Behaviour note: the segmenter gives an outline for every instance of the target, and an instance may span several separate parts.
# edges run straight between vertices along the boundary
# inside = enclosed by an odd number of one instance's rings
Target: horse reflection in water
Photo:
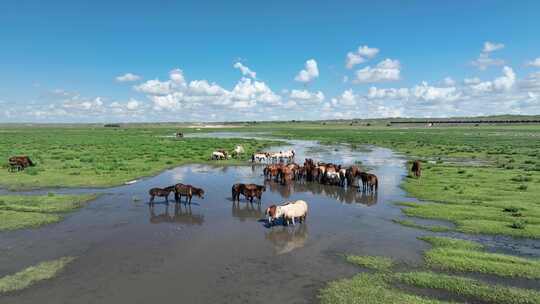
[[[326,185],[312,182],[302,183],[288,183],[284,185],[270,180],[266,180],[265,185],[270,191],[279,193],[283,198],[289,198],[294,193],[308,192],[319,195],[323,195],[334,199],[340,202],[350,204],[355,203],[359,203],[367,206],[371,206],[377,203],[377,192],[372,192],[368,193],[360,191],[356,188],[352,187],[345,188]]]
[[[271,242],[277,255],[288,253],[300,248],[304,247],[307,241],[308,233],[307,223],[303,223],[295,226],[277,226],[269,229],[265,236],[265,239]]]
[[[204,222],[204,215],[200,214],[193,213],[190,205],[183,206],[180,204],[175,204],[174,208],[174,212],[171,214],[169,211],[169,205],[167,204],[163,213],[157,214],[156,215],[154,207],[149,207],[150,213],[150,223],[154,224],[167,223],[173,223],[191,225],[202,225]]]
[[[240,221],[253,220],[257,221],[265,216],[261,208],[261,204],[255,204],[247,202],[248,203],[241,203],[237,201],[235,203],[233,200],[232,209],[232,216],[239,219]]]

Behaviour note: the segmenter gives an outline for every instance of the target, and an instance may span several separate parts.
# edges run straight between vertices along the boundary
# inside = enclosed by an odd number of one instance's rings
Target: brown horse
[[[28,156],[14,156],[9,158],[9,171],[13,172],[14,171],[21,171],[25,169],[26,167],[35,166],[35,165]]]
[[[197,196],[202,199],[204,198],[204,191],[202,188],[198,188],[191,185],[186,185],[179,183],[174,186],[175,197],[175,201],[178,203],[182,202],[181,201],[181,197],[184,196],[186,197],[186,203],[192,204],[191,203],[191,201],[193,196]]]
[[[254,198],[256,197],[260,204],[262,196],[262,193],[266,191],[266,186],[262,185],[237,183],[233,185],[231,190],[233,202],[240,200],[240,194],[241,194],[252,203]]]
[[[415,160],[412,165],[411,171],[412,171],[415,177],[419,178],[421,175],[421,162],[419,160]]]
[[[352,166],[348,168],[347,169],[345,175],[345,176],[348,188],[349,187],[353,185],[357,177],[359,177],[361,172],[360,168],[356,166]]]
[[[376,175],[369,173],[367,175],[367,191],[373,193],[378,191],[378,179]]]
[[[290,168],[286,166],[285,166],[281,168],[280,173],[280,179],[282,183],[282,184],[286,184],[294,180],[294,176],[295,177],[293,169]]]
[[[154,204],[154,199],[156,196],[161,197],[165,197],[166,202],[168,203],[168,197],[171,192],[174,191],[174,187],[172,186],[161,189],[163,188],[153,188],[149,190],[150,200],[149,204],[153,206]]]
[[[279,178],[281,170],[283,166],[278,164],[273,164],[265,167],[265,168],[263,171],[264,176],[268,179],[274,178],[277,179]]]

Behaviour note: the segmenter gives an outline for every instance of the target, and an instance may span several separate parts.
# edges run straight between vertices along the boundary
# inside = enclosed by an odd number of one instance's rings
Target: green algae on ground
[[[0,195],[0,231],[5,230],[13,230],[27,228],[33,228],[48,224],[55,223],[61,221],[65,213],[69,212],[81,207],[86,203],[98,197],[93,194],[70,195],[58,194],[50,194],[48,195]]]
[[[436,225],[422,225],[410,220],[397,219],[393,219],[393,222],[407,227],[420,229],[435,232],[447,232],[452,230],[452,228],[444,226]]]
[[[408,273],[398,273],[391,275],[392,279],[405,284],[416,287],[443,290],[462,296],[492,303],[511,304],[527,304],[540,303],[540,292],[526,289],[496,285],[491,285],[474,279],[463,277],[430,272],[410,272]]]
[[[353,264],[359,265],[359,266],[375,270],[381,271],[388,270],[392,267],[393,263],[392,259],[386,257],[374,256],[369,256],[347,255],[347,261]]]
[[[64,257],[59,259],[50,261],[43,262],[34,266],[29,267],[21,271],[14,274],[5,276],[0,278],[0,294],[21,290],[26,288],[38,282],[52,278],[59,274],[66,266],[75,259],[72,257]]]
[[[320,291],[319,298],[322,304],[401,304],[405,303],[412,304],[440,304],[449,303],[442,301],[412,294],[402,290],[392,287],[387,281],[385,274],[375,273],[361,273],[349,279],[343,279],[329,283],[325,288]]]
[[[427,266],[443,270],[462,272],[473,272],[489,274],[506,277],[520,277],[530,279],[540,279],[540,259],[529,259],[510,255],[486,252],[482,251],[480,244],[473,242],[441,237],[421,237],[421,239],[433,245],[433,248],[429,250],[425,253],[425,259]]]

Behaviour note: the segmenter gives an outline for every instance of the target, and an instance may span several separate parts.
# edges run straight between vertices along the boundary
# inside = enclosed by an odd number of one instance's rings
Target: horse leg
[[[189,203],[188,201],[189,205],[191,205],[192,196],[190,194],[189,196]]]

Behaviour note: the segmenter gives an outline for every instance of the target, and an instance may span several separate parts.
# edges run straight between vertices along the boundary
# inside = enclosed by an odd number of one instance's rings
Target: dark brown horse
[[[372,193],[377,191],[378,189],[378,179],[376,175],[370,173],[362,172],[359,175],[361,179],[362,183],[362,192],[370,192]]]
[[[186,203],[192,204],[191,203],[191,201],[193,196],[197,196],[202,199],[204,198],[204,191],[202,188],[198,188],[191,185],[187,185],[180,183],[179,183],[174,186],[175,198],[175,200],[177,203],[181,202],[181,197],[184,196],[186,197]]]
[[[421,175],[421,162],[419,160],[415,160],[412,165],[411,170],[413,173],[415,177],[419,178]]]
[[[262,197],[262,193],[266,190],[266,186],[262,185],[237,183],[233,185],[231,190],[233,202],[240,200],[240,193],[247,199],[251,202],[253,202],[253,199],[256,197],[260,203]]]
[[[172,186],[164,188],[153,188],[149,190],[150,200],[149,204],[153,206],[154,204],[154,199],[156,196],[161,197],[165,197],[166,202],[168,203],[168,197],[171,192],[174,191],[174,187]]]
[[[26,167],[35,166],[35,165],[28,156],[14,156],[9,158],[9,169],[11,172],[16,171],[21,171],[25,169]]]

